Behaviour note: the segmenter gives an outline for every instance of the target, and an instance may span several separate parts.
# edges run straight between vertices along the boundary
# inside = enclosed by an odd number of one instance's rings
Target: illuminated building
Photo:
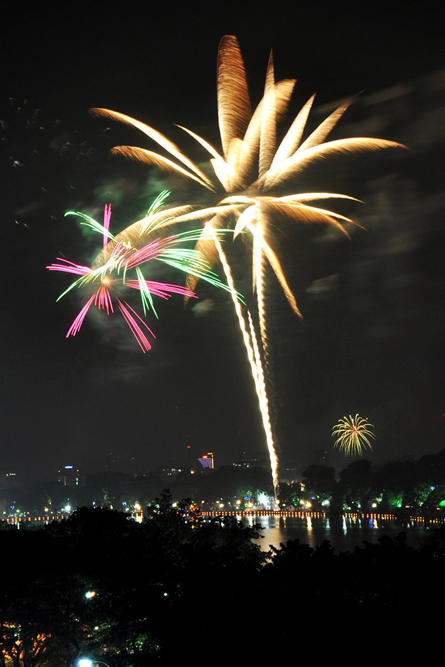
[[[213,469],[214,467],[214,462],[213,453],[208,453],[203,455],[202,454],[202,458],[198,458],[198,460],[203,468],[208,469]]]
[[[64,485],[62,486],[74,487],[81,486],[85,486],[85,476],[81,474],[80,470],[75,468],[71,465],[66,465],[63,469],[58,471],[58,481]]]

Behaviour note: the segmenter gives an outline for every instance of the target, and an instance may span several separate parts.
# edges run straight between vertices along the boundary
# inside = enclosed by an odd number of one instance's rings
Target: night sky
[[[217,3],[13,3],[1,27],[2,84],[0,97],[2,194],[0,204],[4,259],[1,331],[1,470],[12,469],[29,477],[54,479],[60,467],[70,463],[89,472],[106,469],[142,473],[161,465],[185,465],[188,444],[194,457],[211,450],[218,466],[244,457],[267,457],[253,384],[229,295],[199,282],[198,301],[185,307],[179,296],[159,306],[160,321],[148,320],[156,335],[152,350],[144,355],[120,318],[90,314],[76,338],[64,336],[84,302],[74,293],[55,303],[70,278],[44,269],[58,257],[88,264],[100,247],[101,237],[81,229],[74,218],[63,218],[66,210],[81,210],[101,220],[104,203],[112,203],[111,231],[117,232],[142,216],[158,191],[172,189],[169,204],[211,204],[211,198],[199,188],[150,168],[109,156],[110,147],[126,143],[159,149],[135,130],[88,115],[90,107],[105,107],[136,117],[166,134],[196,161],[206,164],[206,154],[173,124],[182,124],[219,147],[216,106],[216,61],[219,39],[225,34],[237,35],[243,54],[253,102],[261,98],[269,50],[273,48],[277,79],[298,78],[288,122],[312,93],[317,92],[311,129],[333,109],[328,104],[364,91],[331,138],[358,134],[377,136],[409,144],[411,151],[381,152],[378,157],[336,158],[319,171],[308,173],[294,191],[334,189],[367,201],[342,210],[367,228],[354,230],[351,241],[331,230],[298,226],[277,228],[279,254],[305,319],[296,319],[272,277],[267,296],[271,340],[270,393],[272,418],[282,468],[319,461],[319,451],[332,451],[331,427],[343,415],[359,413],[376,426],[373,462],[440,451],[444,444],[444,266],[443,148],[445,143],[443,21],[432,2],[303,3],[277,1],[261,9],[258,2]],[[240,291],[248,295],[251,287],[250,256],[235,247],[233,261]],[[383,116],[376,100],[383,90],[394,91]],[[442,90],[425,83],[442,71]],[[180,283],[183,277],[173,272],[162,277]],[[436,145],[431,147],[431,127],[438,127]],[[330,462],[342,466],[345,460],[333,456]]]

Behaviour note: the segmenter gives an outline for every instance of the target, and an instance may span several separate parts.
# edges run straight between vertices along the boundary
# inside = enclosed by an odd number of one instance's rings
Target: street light
[[[93,665],[97,664],[101,664],[107,666],[105,667],[109,667],[110,666],[106,663],[102,661],[98,660],[92,660],[88,658],[82,658],[77,661],[77,667],[93,667]]]

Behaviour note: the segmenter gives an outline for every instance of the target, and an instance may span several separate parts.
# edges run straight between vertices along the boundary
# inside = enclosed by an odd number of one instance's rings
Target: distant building
[[[213,469],[214,467],[214,462],[213,453],[208,453],[203,455],[202,454],[202,458],[198,458],[198,460],[203,468],[208,469]]]
[[[8,488],[16,486],[18,485],[17,473],[12,471],[8,469],[2,469],[0,472],[0,486],[4,488]]]
[[[249,468],[255,467],[262,468],[268,468],[271,464],[263,458],[251,458],[249,459],[242,459],[232,464],[234,467]]]
[[[81,474],[80,470],[75,468],[71,465],[67,465],[62,469],[58,471],[58,481],[64,486],[74,488],[78,486],[85,486],[85,475]]]
[[[163,482],[173,481],[180,473],[185,472],[189,472],[188,468],[180,467],[163,467],[157,469],[157,473]]]

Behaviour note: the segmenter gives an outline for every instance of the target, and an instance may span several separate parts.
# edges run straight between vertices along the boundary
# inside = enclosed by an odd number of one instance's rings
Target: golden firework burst
[[[375,434],[369,429],[374,427],[368,422],[367,418],[361,418],[357,413],[354,418],[351,416],[342,418],[333,428],[332,433],[332,437],[336,437],[334,445],[347,456],[362,455],[364,450],[368,449],[372,451],[372,446],[368,438],[375,439]]]

